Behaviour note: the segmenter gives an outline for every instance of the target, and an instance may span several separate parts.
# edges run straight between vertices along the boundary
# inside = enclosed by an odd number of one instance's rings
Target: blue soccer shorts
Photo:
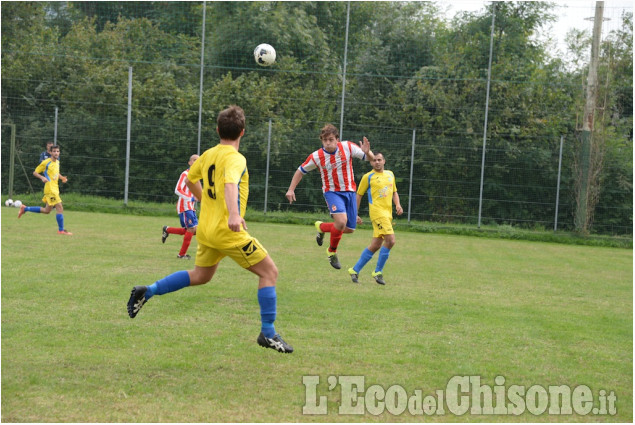
[[[198,219],[197,219],[195,211],[191,210],[188,210],[182,213],[179,213],[180,223],[181,223],[181,227],[186,228],[190,228],[197,227],[198,223]]]
[[[323,193],[330,213],[335,214],[343,213],[347,215],[347,220],[346,227],[353,230],[356,228],[357,210],[356,192],[329,192],[331,191]]]

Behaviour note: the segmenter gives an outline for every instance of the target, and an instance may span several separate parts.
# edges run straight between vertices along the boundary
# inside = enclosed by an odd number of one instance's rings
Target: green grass
[[[54,216],[28,214],[17,221],[17,210],[2,207],[2,422],[448,422],[480,421],[631,422],[633,418],[633,250],[409,232],[400,232],[385,270],[387,287],[376,285],[370,276],[376,257],[362,272],[359,286],[352,285],[345,271],[330,268],[322,248],[315,246],[313,226],[249,222],[249,231],[263,243],[279,267],[277,329],[297,351],[287,356],[261,348],[255,342],[261,324],[256,294],[257,278],[225,259],[209,284],[153,298],[133,321],[127,317],[125,306],[132,285],[148,283],[194,264],[175,259],[182,238],[173,235],[162,245],[159,232],[163,224],[179,225],[177,217],[156,217],[65,211],[65,222],[73,237],[57,236]],[[483,383],[494,385],[494,377],[504,375],[506,386],[588,385],[596,395],[601,390],[614,391],[618,398],[616,416],[541,415],[501,416],[450,415],[428,416],[394,415],[338,415],[339,388],[327,391],[328,376],[364,375],[367,387],[377,383],[385,389],[398,383],[410,394],[419,389],[427,396],[444,387],[454,375],[480,375]],[[328,416],[303,416],[305,398],[304,375],[319,375],[318,396],[328,396]],[[353,264],[372,236],[370,230],[362,229],[343,237],[339,257],[345,269]]]
[[[394,228],[399,232],[411,232],[479,237],[503,239],[549,242],[574,245],[614,247],[633,249],[633,235],[583,235],[573,232],[559,230],[558,232],[536,225],[531,228],[526,228],[504,224],[483,224],[480,228],[473,224],[412,221],[408,223],[406,215],[400,217],[394,216]],[[174,217],[175,207],[173,202],[167,203],[146,202],[131,200],[125,206],[121,200],[70,193],[63,193],[65,211],[97,212],[154,217]],[[322,209],[317,212],[279,211],[270,211],[266,213],[249,207],[245,218],[251,222],[259,222],[312,225],[318,217],[322,217],[324,213]],[[20,199],[28,205],[41,205],[41,194],[15,194],[13,199]],[[367,219],[365,224],[361,225],[359,229],[372,229]],[[7,198],[2,197],[2,206]]]

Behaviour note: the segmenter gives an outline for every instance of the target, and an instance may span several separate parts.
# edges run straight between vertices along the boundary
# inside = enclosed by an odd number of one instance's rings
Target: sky
[[[592,0],[578,0],[558,1],[554,1],[557,5],[554,11],[557,16],[557,21],[552,24],[550,30],[554,38],[557,42],[557,48],[563,53],[566,51],[564,42],[566,34],[572,27],[586,31],[591,36],[593,27],[593,20],[588,20],[585,18],[593,18],[595,14],[595,9],[596,1]],[[621,15],[624,10],[633,11],[633,0],[604,0],[604,19],[602,31],[604,37],[608,32],[619,28],[621,21]],[[492,1],[474,0],[455,0],[439,2],[444,6],[449,6],[448,17],[453,17],[458,11],[476,11],[483,10],[486,4],[490,4]]]

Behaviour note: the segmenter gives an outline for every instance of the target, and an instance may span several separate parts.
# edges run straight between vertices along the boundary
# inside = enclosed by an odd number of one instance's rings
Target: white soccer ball
[[[13,204],[14,207],[19,208],[22,206],[22,202],[19,200],[15,200]]]
[[[256,63],[262,66],[270,66],[275,62],[276,58],[276,52],[274,48],[268,44],[264,43],[257,46],[254,50],[254,56]]]
[[[10,207],[12,207],[14,205],[14,201],[11,199],[7,199],[5,202],[5,206]]]

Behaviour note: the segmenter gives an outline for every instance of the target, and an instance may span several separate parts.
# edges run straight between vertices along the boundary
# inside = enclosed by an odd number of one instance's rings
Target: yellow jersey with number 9
[[[385,170],[381,173],[373,170],[364,175],[361,180],[357,192],[361,196],[367,195],[369,206],[369,214],[372,221],[381,217],[392,219],[392,203],[393,193],[397,191],[394,174],[390,170]]]
[[[237,206],[242,218],[245,214],[249,190],[249,177],[245,157],[241,154],[231,145],[218,144],[204,152],[191,166],[187,178],[192,182],[203,181],[202,188],[201,210],[197,234],[197,242],[215,248],[231,247],[249,236],[243,228],[240,232],[233,232],[228,226],[229,213],[225,202],[225,184],[231,183],[238,185],[238,193]]]

